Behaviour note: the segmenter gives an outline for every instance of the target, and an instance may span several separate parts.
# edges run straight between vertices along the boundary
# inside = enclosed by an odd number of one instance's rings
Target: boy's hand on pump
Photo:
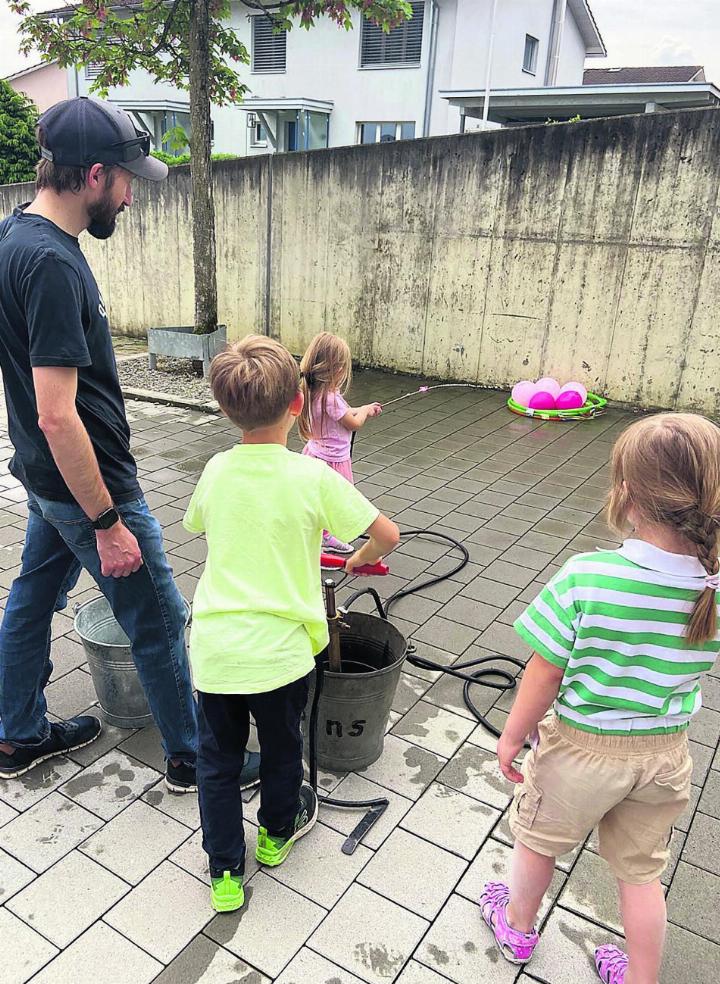
[[[366,562],[361,555],[362,548],[348,558],[345,562],[344,568],[346,573],[351,574],[356,567],[363,566]],[[378,561],[382,560],[381,556]]]
[[[368,564],[372,565],[378,562],[398,545],[400,540],[400,534],[397,525],[380,513],[368,530],[368,539],[358,551],[349,557],[345,564],[345,571],[350,574],[354,568]]]

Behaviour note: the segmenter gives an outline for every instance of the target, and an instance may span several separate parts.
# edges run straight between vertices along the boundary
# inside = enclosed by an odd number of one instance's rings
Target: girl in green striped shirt
[[[692,766],[688,750],[687,727],[701,706],[700,676],[713,668],[719,647],[716,591],[719,587],[718,530],[720,523],[720,430],[704,417],[688,414],[662,414],[634,423],[618,440],[613,451],[608,519],[617,532],[633,531],[618,550],[576,555],[547,585],[514,626],[533,651],[497,750],[501,771],[516,787],[509,821],[515,841],[510,886],[489,882],[480,899],[481,910],[504,956],[516,963],[528,962],[539,940],[535,926],[538,910],[553,877],[555,858],[580,846],[595,827],[599,827],[600,851],[617,877],[627,949],[601,945],[596,952],[597,973],[606,984],[658,984],[666,926],[665,896],[660,878],[667,865],[673,825],[689,803]],[[513,763],[529,737],[532,745],[519,774]]]

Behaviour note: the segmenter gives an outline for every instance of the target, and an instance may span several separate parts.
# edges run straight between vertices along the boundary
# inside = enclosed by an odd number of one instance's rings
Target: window
[[[415,122],[364,122],[358,124],[358,144],[370,144],[412,139],[415,137]]]
[[[101,65],[98,63],[88,63],[85,67],[85,80],[93,80],[97,78],[100,73],[101,69]]]
[[[532,75],[536,75],[539,47],[539,40],[530,35],[526,35],[523,65],[523,71]]]
[[[425,2],[411,2],[412,18],[386,33],[379,27],[363,19],[361,33],[361,67],[412,66],[419,66],[421,61]]]
[[[267,147],[268,136],[265,128],[263,124],[258,122],[251,129],[251,146],[256,147]]]
[[[252,71],[258,73],[273,73],[286,72],[287,30],[277,31],[272,21],[264,15],[252,16]]]

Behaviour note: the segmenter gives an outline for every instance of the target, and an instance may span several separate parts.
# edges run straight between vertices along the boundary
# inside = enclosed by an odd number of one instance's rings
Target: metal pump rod
[[[335,582],[329,578],[324,581],[329,634],[328,661],[330,672],[341,673],[342,669],[340,633],[340,617],[337,610],[335,594]]]

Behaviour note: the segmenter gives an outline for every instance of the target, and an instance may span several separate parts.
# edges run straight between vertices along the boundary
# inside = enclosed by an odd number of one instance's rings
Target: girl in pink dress
[[[351,462],[351,448],[352,434],[363,426],[368,418],[379,415],[383,409],[378,402],[355,408],[350,407],[344,397],[352,378],[352,357],[347,343],[338,336],[323,331],[312,340],[301,361],[301,385],[305,401],[299,421],[299,431],[306,443],[302,453],[320,459],[354,485]],[[351,555],[354,548],[326,531],[323,537],[323,550]]]

